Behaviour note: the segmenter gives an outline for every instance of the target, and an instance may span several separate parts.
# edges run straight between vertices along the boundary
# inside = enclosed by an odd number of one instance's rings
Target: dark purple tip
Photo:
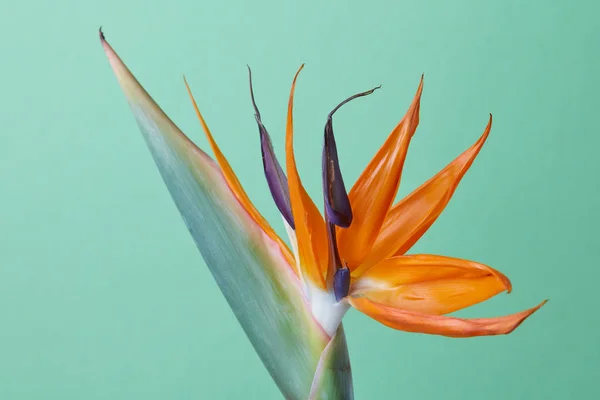
[[[337,149],[333,129],[333,115],[341,106],[354,99],[373,93],[379,87],[354,95],[345,100],[333,109],[329,115],[325,126],[323,154],[322,158],[323,186],[325,201],[325,211],[328,221],[338,226],[345,228],[350,226],[353,218],[351,206],[345,186],[340,168]]]
[[[276,157],[270,137],[261,119],[260,113],[256,104],[253,91],[252,78],[250,67],[248,67],[250,88],[250,92],[253,106],[255,111],[255,116],[259,130],[263,163],[264,171],[271,194],[278,209],[292,229],[296,229],[291,208],[289,191],[287,178]]]
[[[323,183],[323,187],[325,199],[325,209],[327,220],[336,225],[344,228],[349,227],[352,221],[352,212],[339,164],[337,149],[333,133],[332,120],[330,117],[327,122],[325,128],[324,143],[322,161]]]
[[[342,267],[336,271],[334,275],[333,286],[336,301],[339,301],[348,295],[350,284],[350,280],[351,276],[350,271],[347,267]]]

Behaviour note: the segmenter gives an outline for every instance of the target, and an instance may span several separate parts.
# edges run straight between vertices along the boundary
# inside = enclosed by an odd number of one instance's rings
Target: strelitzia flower
[[[192,143],[163,112],[131,74],[101,33],[102,44],[161,174],[201,253],[239,321],[283,395],[289,399],[353,399],[352,380],[342,319],[351,306],[387,326],[403,331],[457,337],[508,334],[544,304],[510,315],[495,318],[463,319],[446,315],[483,301],[512,288],[509,279],[498,271],[481,263],[437,255],[406,254],[442,212],[488,137],[492,122],[491,116],[481,137],[442,170],[402,200],[394,204],[409,143],[418,126],[423,77],[407,112],[348,192],[342,177],[333,129],[333,115],[347,102],[373,93],[377,88],[351,96],[335,107],[327,117],[324,131],[322,161],[323,187],[323,216],[302,184],[296,165],[293,146],[293,99],[299,69],[293,80],[288,104],[285,169],[279,164],[256,103],[250,74],[250,92],[259,133],[264,171],[274,202],[280,211],[290,240],[291,248],[278,236],[252,203],[216,142],[198,107],[187,82],[188,93],[217,162]]]

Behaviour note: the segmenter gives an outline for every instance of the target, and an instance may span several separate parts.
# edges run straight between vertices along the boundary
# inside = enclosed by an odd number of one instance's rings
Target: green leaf
[[[277,245],[248,214],[228,187],[219,167],[209,156],[190,141],[166,115],[137,81],[101,34],[102,44],[160,173],[198,248],[221,290],[256,351],[286,399],[305,400],[309,397],[328,399],[349,399],[353,397],[346,342],[341,327],[330,344],[330,339],[313,317],[303,295],[299,281]],[[315,376],[317,365],[326,346],[329,350],[320,365],[319,375]]]
[[[322,352],[320,359],[315,372],[314,378],[309,396],[309,400],[343,399],[353,399],[353,387],[351,369],[343,326],[340,325],[337,332]]]

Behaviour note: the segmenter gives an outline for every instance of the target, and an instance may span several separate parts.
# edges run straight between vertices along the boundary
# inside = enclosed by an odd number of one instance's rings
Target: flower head
[[[446,256],[423,254],[406,255],[408,251],[433,223],[445,208],[462,178],[473,162],[489,135],[492,123],[491,115],[482,137],[437,174],[399,202],[394,204],[409,144],[418,126],[420,102],[423,86],[423,76],[408,111],[347,193],[341,171],[333,129],[333,115],[347,102],[373,93],[377,88],[351,96],[335,107],[327,117],[324,132],[322,160],[323,192],[323,216],[302,184],[296,165],[293,144],[293,105],[296,82],[302,65],[294,78],[289,99],[286,129],[286,176],[275,155],[269,135],[262,121],[254,96],[250,71],[250,92],[259,129],[264,171],[272,196],[286,223],[294,252],[295,270],[314,315],[328,334],[333,335],[349,305],[382,323],[398,330],[456,337],[508,334],[545,303],[521,312],[496,318],[462,319],[445,315],[484,301],[503,291],[511,292],[511,282],[502,273],[484,264]],[[232,186],[251,214],[257,212],[242,193],[238,181],[205,125],[190,90],[192,101],[219,162]]]

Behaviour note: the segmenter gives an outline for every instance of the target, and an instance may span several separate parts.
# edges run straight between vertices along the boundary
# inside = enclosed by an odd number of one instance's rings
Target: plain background
[[[434,253],[482,261],[508,274],[515,290],[457,314],[465,317],[502,315],[533,306],[547,297],[551,301],[510,336],[469,339],[453,339],[395,332],[354,311],[345,318],[357,399],[600,399],[600,344],[597,289],[600,270],[597,259],[600,192],[598,150],[600,142],[597,119],[600,68],[597,1],[540,0],[370,1],[299,1],[107,0],[3,1],[0,21],[0,400],[56,399],[279,399],[280,395],[227,306],[187,232],[150,157],[97,39],[98,25],[103,25],[107,38],[165,111],[201,146],[207,147],[181,80],[185,72],[210,127],[253,200],[280,233],[284,232],[263,178],[257,131],[248,93],[246,63],[253,68],[257,101],[281,157],[288,89],[298,65],[307,63],[298,83],[295,112],[297,157],[303,179],[314,198],[320,197],[320,151],[325,116],[336,103],[351,94],[382,84],[382,91],[347,106],[336,116],[335,127],[345,181],[352,184],[408,107],[422,73],[426,74],[420,125],[410,149],[400,193],[407,194],[479,138],[491,111],[495,117],[491,136],[443,215],[411,252]]]

